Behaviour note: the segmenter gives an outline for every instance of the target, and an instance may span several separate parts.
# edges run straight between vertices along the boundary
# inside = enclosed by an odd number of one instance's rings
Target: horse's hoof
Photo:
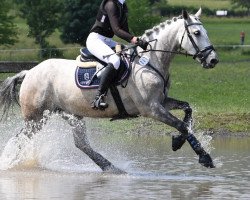
[[[212,159],[209,154],[203,154],[199,155],[199,163],[205,167],[210,168],[215,168],[215,164],[214,166]]]
[[[178,135],[180,136],[172,136],[172,150],[175,151],[176,151],[182,147],[186,140],[182,135]]]

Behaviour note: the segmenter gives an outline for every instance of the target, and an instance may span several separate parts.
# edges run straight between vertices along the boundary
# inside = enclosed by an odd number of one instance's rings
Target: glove
[[[139,39],[138,39],[136,44],[144,50],[146,50],[149,43],[145,40]]]

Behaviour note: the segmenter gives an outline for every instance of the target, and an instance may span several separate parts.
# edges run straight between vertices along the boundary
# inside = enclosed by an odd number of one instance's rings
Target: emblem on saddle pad
[[[90,74],[88,73],[84,73],[84,78],[85,80],[89,80],[90,78]]]

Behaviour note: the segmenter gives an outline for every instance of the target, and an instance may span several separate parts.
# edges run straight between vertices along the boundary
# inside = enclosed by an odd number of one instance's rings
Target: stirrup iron
[[[98,95],[95,99],[91,104],[91,106],[93,109],[97,109],[104,110],[108,107],[108,102],[107,104],[104,100],[105,96],[104,94],[100,95],[98,98]]]

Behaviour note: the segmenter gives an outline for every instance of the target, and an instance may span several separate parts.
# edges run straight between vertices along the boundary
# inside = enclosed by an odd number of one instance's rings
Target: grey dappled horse
[[[178,150],[187,139],[193,149],[199,156],[199,162],[206,167],[214,167],[212,160],[202,147],[190,130],[192,118],[192,110],[187,102],[179,101],[167,96],[169,85],[169,66],[176,53],[181,53],[182,48],[188,54],[193,56],[204,68],[212,68],[219,62],[215,51],[208,38],[207,33],[199,19],[201,13],[201,9],[194,15],[190,15],[184,10],[182,16],[168,20],[151,29],[146,31],[142,38],[152,41],[151,48],[144,52],[139,47],[135,47],[139,55],[134,58],[132,65],[132,71],[126,88],[118,88],[126,110],[131,115],[139,115],[155,119],[175,128],[180,132],[180,136],[173,138],[172,150]],[[5,80],[1,86],[0,93],[0,106],[2,107],[4,115],[7,115],[10,106],[15,102],[16,98],[15,85],[21,84],[19,97],[22,115],[25,121],[26,127],[16,136],[25,135],[30,138],[40,130],[47,119],[43,115],[44,111],[50,111],[50,113],[61,111],[63,119],[66,119],[73,128],[75,145],[86,154],[104,171],[123,172],[118,169],[109,161],[101,155],[93,150],[90,145],[86,136],[84,117],[102,118],[107,117],[111,117],[119,113],[111,95],[108,96],[109,107],[104,111],[94,110],[89,106],[96,92],[94,89],[86,90],[82,90],[77,87],[75,83],[75,71],[77,66],[75,60],[55,59],[50,59],[44,61],[28,71],[23,71]],[[173,109],[181,109],[185,112],[185,116],[183,120],[178,119],[169,112]],[[149,61],[141,65],[138,60],[141,55],[145,58],[149,58]]]

